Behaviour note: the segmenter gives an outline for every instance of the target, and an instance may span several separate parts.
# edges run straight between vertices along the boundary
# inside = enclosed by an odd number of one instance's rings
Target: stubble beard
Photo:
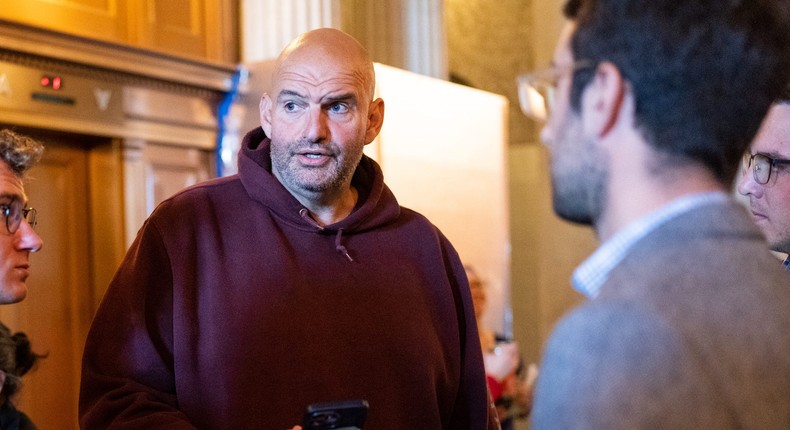
[[[339,189],[344,186],[353,174],[362,156],[362,152],[357,153],[341,152],[333,148],[331,157],[332,161],[328,166],[314,167],[301,165],[297,157],[300,150],[312,147],[317,144],[297,144],[280,147],[272,144],[271,153],[272,167],[279,179],[288,190],[301,190],[313,193],[323,193],[327,191]]]
[[[773,240],[769,240],[770,244],[770,249],[776,252],[790,254],[790,231],[785,231],[777,233],[777,238],[773,238]]]
[[[605,185],[607,174],[606,161],[592,140],[583,136],[580,119],[574,115],[574,119],[568,118],[560,128],[561,132],[557,137],[556,149],[552,154],[551,172],[552,186],[553,209],[558,216],[568,221],[579,224],[595,226],[601,218],[606,201]]]

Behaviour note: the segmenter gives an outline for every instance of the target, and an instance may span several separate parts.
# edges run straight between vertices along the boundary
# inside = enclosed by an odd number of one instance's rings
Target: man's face
[[[553,66],[558,72],[555,100],[549,119],[541,133],[541,139],[551,154],[551,172],[553,203],[554,211],[561,217],[567,220],[583,224],[594,224],[601,214],[605,198],[604,184],[606,177],[606,163],[602,153],[591,137],[585,134],[581,116],[573,111],[570,104],[574,59],[570,47],[570,41],[574,28],[574,24],[567,24],[562,34],[553,58]]]
[[[319,56],[309,59],[303,58],[285,63],[277,74],[275,87],[272,92],[272,99],[265,95],[261,110],[270,109],[270,128],[272,167],[274,174],[292,194],[313,199],[326,193],[332,193],[347,187],[363,153],[363,148],[368,142],[368,113],[371,104],[366,82],[360,74],[336,58]]]
[[[769,181],[765,184],[758,184],[754,179],[751,168],[742,174],[738,183],[738,191],[749,199],[753,219],[763,232],[773,250],[790,254],[790,165],[778,165],[771,172]],[[750,154],[764,154],[773,159],[790,159],[790,105],[784,104],[775,104],[770,110],[751,146]]]
[[[23,218],[18,228],[12,235],[7,229],[6,217],[0,213],[0,304],[14,303],[24,299],[27,293],[26,281],[29,275],[29,253],[38,251],[42,245],[42,240],[28,223]],[[5,163],[0,162],[0,209],[16,205],[24,208],[27,203],[27,198],[24,192],[22,180],[13,174]]]

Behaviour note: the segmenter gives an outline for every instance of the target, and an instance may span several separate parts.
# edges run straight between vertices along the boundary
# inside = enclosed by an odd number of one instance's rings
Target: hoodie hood
[[[394,195],[384,183],[383,174],[379,165],[367,156],[363,156],[352,177],[352,184],[358,192],[358,201],[351,214],[337,223],[321,227],[310,218],[306,209],[279,181],[272,173],[272,167],[270,155],[270,140],[259,126],[247,133],[242,142],[239,157],[239,176],[248,195],[265,206],[276,216],[285,222],[303,230],[319,232],[342,232],[342,234],[351,234],[368,230],[388,224],[396,220],[400,214],[400,207]]]

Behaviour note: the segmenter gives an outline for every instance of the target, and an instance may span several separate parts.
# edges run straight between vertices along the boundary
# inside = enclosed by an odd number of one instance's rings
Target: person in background
[[[790,427],[790,296],[785,273],[768,250],[760,232],[730,191],[743,155],[771,105],[788,82],[790,64],[790,0],[719,1],[715,0],[570,0],[564,7],[569,21],[561,36],[549,71],[519,77],[523,111],[534,118],[547,120],[540,136],[549,150],[554,212],[564,219],[593,226],[602,245],[573,273],[573,286],[590,299],[561,319],[544,347],[532,413],[532,429],[786,429]]]
[[[27,294],[27,279],[30,273],[29,254],[40,250],[43,244],[42,240],[33,229],[36,223],[36,210],[28,206],[28,200],[24,187],[27,171],[38,163],[45,147],[33,139],[3,128],[0,132],[0,202],[0,211],[5,227],[0,235],[0,304],[11,304],[23,300]],[[32,368],[39,356],[32,352],[28,338],[24,333],[19,332],[12,335],[10,331],[4,324],[0,323],[0,430],[32,430],[36,428],[25,414],[17,410],[13,402],[15,395],[21,387],[21,377]]]
[[[523,360],[520,356],[518,344],[513,340],[497,334],[492,330],[486,327],[483,321],[483,317],[487,309],[488,295],[487,285],[470,265],[465,265],[466,274],[469,281],[483,354],[489,391],[495,403],[502,430],[512,429],[516,419],[527,417],[531,408],[533,386],[537,373],[537,367],[533,364],[525,367]]]
[[[0,304],[16,303],[24,299],[27,294],[26,281],[30,273],[29,254],[40,250],[43,244],[42,240],[32,227],[36,224],[36,211],[28,206],[28,199],[24,189],[24,183],[26,172],[39,161],[43,152],[43,145],[33,139],[4,128],[0,133],[0,196],[0,220],[4,221],[5,226],[0,233]]]
[[[745,153],[743,160],[743,174],[738,183],[738,192],[749,199],[752,218],[765,235],[771,250],[790,255],[790,176],[788,173],[790,169],[790,88],[787,88],[779,99],[771,108],[751,146],[750,150]],[[790,272],[790,256],[784,260],[784,267]]]
[[[260,99],[261,126],[245,136],[237,175],[198,184],[163,202],[144,224],[105,295],[90,330],[85,347],[80,398],[80,423],[82,429],[285,429],[298,425],[309,404],[361,399],[369,402],[366,429],[496,429],[496,414],[488,399],[484,369],[470,291],[460,258],[446,237],[422,215],[401,206],[385,183],[380,167],[362,151],[378,134],[383,122],[384,101],[374,98],[374,67],[364,48],[349,35],[334,29],[317,29],[301,35],[286,47],[275,64],[271,91]]]
[[[12,333],[4,324],[0,323],[0,429],[7,430],[36,430],[35,426],[26,414],[16,409],[14,402],[15,395],[19,393],[22,383],[22,376],[32,369],[41,356],[33,352],[27,335],[21,332]]]

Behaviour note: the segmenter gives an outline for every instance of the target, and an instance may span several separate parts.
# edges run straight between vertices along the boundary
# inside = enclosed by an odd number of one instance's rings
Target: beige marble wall
[[[534,30],[527,23],[531,21],[532,10],[527,0],[445,0],[448,47],[448,64],[451,77],[456,78],[461,82],[477,88],[503,95],[510,101],[511,106],[509,118],[511,142],[523,143],[534,140],[534,127],[519,112],[515,81],[517,75],[531,69],[534,61],[533,49],[531,41]]]

